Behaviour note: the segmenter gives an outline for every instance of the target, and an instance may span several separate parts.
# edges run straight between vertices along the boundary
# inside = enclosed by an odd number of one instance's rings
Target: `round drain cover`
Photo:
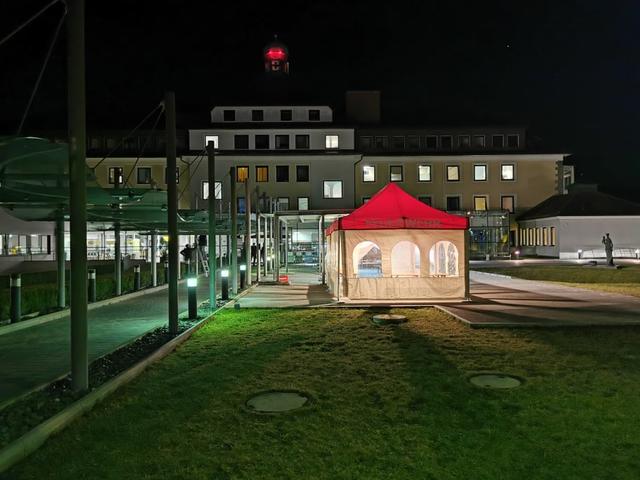
[[[470,382],[477,387],[493,389],[508,389],[517,387],[522,384],[522,380],[516,377],[509,375],[497,373],[490,374],[483,374],[475,375],[469,378]]]
[[[379,314],[373,316],[372,320],[374,324],[379,325],[395,325],[403,323],[407,321],[407,317],[403,315],[391,314]]]
[[[309,397],[303,393],[292,391],[270,391],[257,394],[249,399],[245,404],[250,410],[261,413],[277,413],[286,412],[299,409],[306,405],[309,401]]]

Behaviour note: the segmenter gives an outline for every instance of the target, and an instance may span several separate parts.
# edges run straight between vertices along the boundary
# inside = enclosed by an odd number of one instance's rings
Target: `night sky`
[[[307,1],[272,2],[156,1],[87,1],[87,109],[89,128],[129,129],[158,103],[166,89],[175,89],[181,128],[206,126],[212,105],[272,101],[285,93],[290,102],[331,104],[340,112],[345,89],[381,89],[384,123],[404,125],[518,124],[528,126],[545,150],[572,152],[579,179],[599,182],[601,189],[640,201],[640,134],[640,6],[639,2],[567,1],[401,1],[385,2]],[[14,134],[62,8],[58,5],[0,48],[1,84],[0,132]],[[63,29],[23,133],[66,127],[65,33]],[[274,86],[263,78],[262,49],[276,34],[290,49],[292,74],[285,84]],[[44,5],[48,0],[2,1],[0,38]]]

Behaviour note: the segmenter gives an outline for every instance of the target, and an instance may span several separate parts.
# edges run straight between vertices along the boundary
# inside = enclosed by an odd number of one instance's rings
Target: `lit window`
[[[203,181],[202,184],[202,199],[206,201],[209,197],[209,182],[207,181]],[[215,182],[215,199],[219,199],[218,200],[222,199],[222,183],[220,182]]]
[[[330,180],[332,181],[323,181],[323,192],[324,198],[331,198],[333,199],[342,198],[342,181]]]
[[[519,135],[508,135],[507,138],[507,146],[510,148],[518,148],[519,146]]]
[[[268,149],[270,148],[269,135],[266,135],[260,134],[255,136],[255,149]]]
[[[423,182],[428,182],[432,180],[431,173],[431,165],[419,165],[418,168],[418,181]]]
[[[548,246],[549,242],[548,233],[548,229],[547,227],[543,227],[542,230],[543,239],[542,240],[542,245],[544,246]]]
[[[296,135],[295,138],[295,143],[296,149],[308,149],[310,148],[310,144],[309,135]]]
[[[240,183],[243,183],[248,179],[249,175],[249,167],[245,166],[238,166],[236,170],[236,181]]]
[[[371,198],[372,197],[363,197],[362,200],[362,204],[364,204],[368,202]]]
[[[226,121],[235,121],[235,110],[224,110],[223,113],[223,120]]]
[[[450,136],[441,136],[440,139],[440,144],[442,149],[449,150],[452,148],[452,137]]]
[[[382,254],[380,248],[374,243],[370,241],[364,241],[359,243],[354,247],[352,257],[354,273],[358,278],[373,278],[382,277]]]
[[[297,165],[296,168],[296,181],[299,182],[309,182],[309,166],[307,165]]]
[[[110,167],[109,170],[108,178],[109,184],[117,185],[121,185],[124,181],[123,176],[123,168],[121,167]]]
[[[289,149],[289,135],[276,135],[275,138],[275,148],[278,149]]]
[[[506,181],[513,181],[515,178],[515,165],[511,164],[503,164],[501,167],[501,180]]]
[[[504,195],[506,196],[501,196],[501,209],[504,210],[508,211],[510,213],[514,213],[515,209],[515,205],[514,196],[512,195]]]
[[[473,145],[474,147],[483,148],[485,147],[485,136],[483,135],[474,135],[473,138]]]
[[[470,146],[470,136],[468,135],[459,135],[458,138],[458,146],[461,148],[469,148]]]
[[[504,136],[502,135],[493,135],[492,138],[492,144],[493,148],[503,148],[504,146]]]
[[[298,205],[298,210],[308,210],[309,208],[309,198],[307,197],[298,197],[297,201]]]
[[[393,182],[402,182],[403,180],[403,166],[401,165],[392,165],[394,166],[390,166],[390,181]]]
[[[426,148],[430,150],[433,150],[437,148],[437,136],[427,136],[426,139]]]
[[[458,250],[454,244],[448,241],[439,241],[429,250],[430,274],[431,276],[440,277],[458,276]]]
[[[362,181],[365,182],[375,182],[375,166],[363,166],[363,170],[362,173],[363,177]]]
[[[219,148],[219,139],[218,135],[206,135],[205,138],[205,145],[203,146],[207,147],[211,141],[213,143],[214,150]]]
[[[268,166],[256,166],[256,182],[268,182],[269,178],[269,171]]]
[[[487,166],[485,165],[474,165],[474,180],[477,181],[486,181],[487,179]]]
[[[483,211],[487,210],[487,196],[475,196],[473,197],[474,205],[474,210],[479,211]]]
[[[550,244],[551,246],[555,246],[556,244],[556,227],[550,227]]]
[[[416,277],[420,276],[420,251],[417,245],[409,241],[404,240],[399,242],[392,248],[391,255],[391,276],[397,276],[408,277],[406,276]]]
[[[460,167],[457,165],[449,165],[445,168],[447,168],[447,181],[459,181],[460,179]]]
[[[289,198],[287,197],[278,197],[276,207],[277,211],[285,211],[289,210]]]
[[[326,135],[325,138],[326,148],[329,149],[335,149],[339,148],[339,136],[337,135]]]
[[[289,180],[289,166],[287,165],[277,165],[276,168],[276,182],[288,182]]]
[[[149,167],[138,167],[137,172],[137,183],[140,184],[150,184],[151,182],[151,168]]]

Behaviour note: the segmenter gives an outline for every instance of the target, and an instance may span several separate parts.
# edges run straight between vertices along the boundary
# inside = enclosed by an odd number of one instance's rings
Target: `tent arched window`
[[[374,243],[370,241],[364,241],[357,244],[354,248],[352,258],[353,256],[353,266],[355,275],[359,278],[371,278],[382,277],[382,256],[380,248]]]
[[[446,277],[459,276],[458,265],[458,250],[452,242],[446,241],[440,241],[431,247],[429,254],[430,268],[430,276]]]
[[[391,252],[391,272],[392,276],[400,276],[404,277],[409,276],[420,276],[420,251],[417,245],[412,242],[403,240],[397,243],[393,248]]]

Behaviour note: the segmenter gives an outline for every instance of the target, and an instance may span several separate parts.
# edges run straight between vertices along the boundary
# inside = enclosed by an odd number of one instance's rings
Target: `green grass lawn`
[[[42,449],[5,475],[11,479],[386,479],[635,479],[640,471],[640,329],[607,328],[536,330],[471,330],[436,309],[393,310],[408,315],[410,322],[399,327],[377,327],[370,323],[371,311],[351,309],[229,310],[220,315],[174,353],[49,442]],[[261,416],[247,412],[242,405],[252,393],[275,388],[294,388],[310,393],[316,400],[311,407],[298,413],[278,416]],[[490,391],[472,387],[467,380],[469,374],[482,371],[501,371],[527,378],[522,388],[506,391]]]
[[[511,276],[524,279],[550,281],[556,282],[571,286],[593,290],[624,294],[640,297],[640,266],[624,266],[619,269],[596,268],[585,266],[559,266],[539,265],[537,266],[524,266],[500,268],[474,268],[474,270]]]

